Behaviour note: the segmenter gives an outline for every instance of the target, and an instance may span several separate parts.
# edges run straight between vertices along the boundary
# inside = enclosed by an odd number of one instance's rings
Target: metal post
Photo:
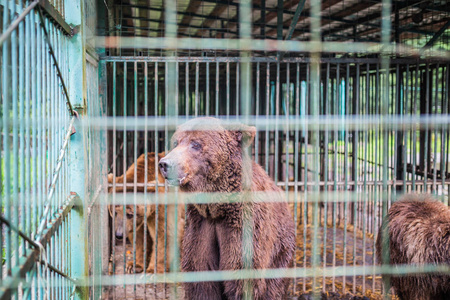
[[[107,226],[101,226],[101,232],[100,236],[101,240],[101,249],[102,265],[101,269],[103,274],[108,274],[109,260],[111,249],[110,228]],[[98,70],[99,74],[99,101],[100,107],[106,107],[107,99],[107,93],[108,89],[107,84],[107,65],[105,61],[100,61]],[[108,8],[105,3],[99,3],[98,8],[99,12],[98,16],[99,16],[98,20],[99,28],[106,28],[108,12]],[[101,224],[109,224],[109,220],[108,205],[100,205],[100,214],[99,218]],[[99,137],[102,142],[101,147],[105,147],[101,153],[107,153],[107,146],[106,142],[107,138],[106,134],[106,130],[100,132]],[[105,52],[104,49],[101,49],[99,54],[104,56]],[[106,171],[106,167],[103,167],[102,172]],[[106,176],[103,176],[103,180],[106,180]],[[99,34],[105,34],[104,32]],[[107,182],[103,185],[107,184]]]
[[[83,278],[88,276],[88,249],[87,247],[86,212],[84,208],[86,202],[85,193],[86,178],[85,165],[85,154],[84,133],[76,123],[75,127],[78,131],[72,135],[70,142],[69,168],[70,170],[70,188],[71,192],[75,192],[80,196],[80,201],[75,206],[71,214],[70,223],[71,257],[70,276],[77,279]],[[80,30],[70,39],[68,47],[69,49],[68,61],[69,67],[69,94],[73,104],[74,108],[79,114],[79,121],[82,120],[85,112],[86,75],[84,25],[82,21],[83,11],[83,2],[80,0],[75,1],[71,0],[65,4],[66,12],[66,21],[76,26],[80,26]],[[87,299],[88,295],[88,289],[85,285],[84,287],[78,287],[73,299]]]

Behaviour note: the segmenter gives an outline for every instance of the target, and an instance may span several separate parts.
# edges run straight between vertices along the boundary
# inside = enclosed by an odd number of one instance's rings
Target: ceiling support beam
[[[429,40],[423,48],[424,49],[431,47],[437,40],[450,26],[450,20],[448,20],[447,23],[446,23],[440,28],[438,32],[436,32],[434,36]]]
[[[290,26],[287,34],[285,38],[285,40],[290,40],[291,38],[298,21],[301,13],[303,10],[306,0],[300,0],[300,1],[296,9],[296,11],[293,18],[292,18]]]

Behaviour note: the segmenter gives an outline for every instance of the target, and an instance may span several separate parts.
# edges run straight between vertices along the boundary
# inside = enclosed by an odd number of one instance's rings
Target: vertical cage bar
[[[11,85],[11,77],[9,69],[10,63],[10,55],[9,53],[11,41],[7,39],[2,46],[2,93],[4,96],[2,97],[3,127],[3,148],[4,154],[2,155],[4,167],[3,172],[4,179],[2,178],[4,188],[2,200],[0,204],[5,217],[9,222],[11,219],[11,195],[10,190],[11,184],[10,171],[11,165],[9,136],[10,126],[10,101],[11,93],[10,89]],[[7,226],[5,231],[1,230],[0,237],[2,251],[5,243],[5,265],[7,270],[11,270],[12,265],[11,260],[11,255],[12,251],[11,246],[11,229]],[[9,1],[5,1],[3,8],[3,29],[8,28],[10,15]],[[0,278],[3,278],[3,272],[1,272]]]
[[[298,229],[298,211],[299,193],[298,195],[299,171],[300,168],[299,163],[299,148],[300,144],[299,137],[299,133],[300,129],[298,124],[300,119],[300,65],[297,61],[296,66],[295,99],[295,117],[297,122],[295,124],[294,159],[294,183],[295,181],[294,190],[294,221],[295,227],[294,231],[295,233],[295,237],[297,237]],[[297,289],[297,278],[293,278],[293,292],[295,296]],[[298,269],[297,268],[297,251],[294,252],[294,270]]]
[[[256,77],[255,98],[255,121],[259,119],[260,109],[260,64],[258,61],[256,64]],[[260,147],[259,130],[257,130],[255,136],[255,161],[258,165],[259,161],[259,151]]]
[[[137,127],[138,115],[138,66],[136,60],[134,63],[134,78],[133,82],[134,88],[134,118],[135,122],[134,137],[134,144],[133,148],[134,152],[133,154],[134,170],[134,175],[133,182],[134,186],[133,191],[133,204],[134,208],[133,219],[133,262],[134,278],[136,281],[136,267],[137,231],[137,194],[137,177],[138,173],[137,164],[138,155],[137,151],[138,143],[138,129]],[[133,287],[134,296],[136,299],[136,292],[137,288],[135,283]],[[141,267],[145,268],[145,264]],[[145,168],[144,170],[145,174],[146,172]]]
[[[217,60],[216,65],[216,74],[215,95],[215,116],[218,117],[219,115],[219,63]]]
[[[147,62],[144,62],[144,115],[145,119],[144,126],[144,153],[145,157],[144,170],[144,198],[147,199],[148,177],[148,171],[149,167],[148,162],[148,130],[147,128],[148,124],[149,108],[148,101],[149,103],[148,92],[148,66]],[[144,276],[146,275],[147,267],[146,263],[148,259],[147,255],[147,251],[152,249],[147,249],[148,221],[148,206],[144,204],[144,216],[143,225],[144,235],[143,242],[144,246],[143,251],[143,272]],[[147,297],[147,284],[144,284],[144,299],[148,298]],[[158,178],[156,173],[155,176],[156,182],[158,182],[157,178]],[[157,187],[155,189],[157,192]],[[157,173],[157,170],[154,171]]]
[[[189,64],[190,63],[186,62],[185,69],[185,114],[187,118],[189,115],[190,96],[189,91]],[[154,63],[157,64],[157,63],[158,62]]]
[[[230,64],[228,61],[226,64],[226,112],[227,120],[230,115]]]
[[[195,105],[194,116],[197,117],[199,113],[199,62],[196,62],[195,84]]]
[[[274,136],[275,134],[274,141],[274,176],[275,184],[277,184],[279,179],[280,179],[279,168],[279,147],[278,149],[279,143],[278,119],[280,112],[279,113],[280,99],[281,90],[280,85],[280,62],[277,62],[276,67],[276,85],[275,83],[276,88],[275,93],[275,123]]]
[[[128,144],[127,137],[128,135],[126,121],[128,114],[127,108],[128,104],[127,89],[127,64],[126,60],[123,64],[123,95],[122,99],[123,107],[123,115],[124,119],[123,128],[123,154],[122,171],[123,179],[122,202],[122,212],[123,216],[122,221],[122,233],[128,232],[126,230],[126,219],[127,213],[126,209],[127,205],[127,197],[126,193],[128,188],[126,187],[128,182],[126,174],[127,160],[128,154],[127,156]],[[126,261],[127,257],[126,252],[126,239],[124,236],[122,241],[123,257],[123,270],[126,270]],[[125,294],[127,293],[127,285],[124,284],[123,286]]]
[[[270,119],[269,118],[270,104],[270,63],[268,62],[266,66],[266,97],[265,101],[266,103],[266,120]],[[268,174],[269,172],[269,152],[270,134],[268,125],[267,123],[265,134],[265,170]]]
[[[329,138],[329,131],[328,126],[325,126],[324,133],[324,170],[323,168],[324,176],[324,185],[323,189],[325,202],[324,203],[324,207],[323,236],[323,267],[326,268],[327,266],[327,242],[328,220],[328,209],[329,205],[328,196],[328,176],[329,152],[328,148]],[[330,76],[330,63],[326,63],[326,77],[324,83],[324,114],[329,116],[330,102],[330,92],[329,88]],[[326,278],[327,277],[323,276],[322,281],[322,291],[325,292],[326,290]]]
[[[206,62],[206,82],[205,101],[205,115],[208,116],[210,115],[210,71],[209,62]],[[177,78],[179,77],[177,76],[176,76]],[[178,91],[178,89],[175,90]],[[176,102],[178,102],[177,100]]]

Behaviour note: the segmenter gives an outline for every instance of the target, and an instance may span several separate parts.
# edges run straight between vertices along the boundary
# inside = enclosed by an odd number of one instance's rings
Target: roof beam
[[[350,16],[362,10],[366,9],[375,5],[379,3],[377,2],[371,2],[366,1],[362,2],[359,2],[356,4],[348,8],[345,8],[336,13],[332,15],[333,18],[338,19],[342,19],[346,17]],[[331,23],[335,21],[323,19],[321,23],[322,27]],[[347,29],[352,27],[359,23],[358,21],[354,21],[352,25],[341,25],[343,26]],[[293,37],[296,37],[302,34],[302,30],[299,30],[295,35],[294,33]],[[306,29],[304,26],[302,29]],[[326,34],[322,34],[323,37]],[[337,32],[333,32],[333,34],[335,33]],[[309,28],[309,23],[308,26]]]
[[[342,1],[343,0],[324,0],[323,2],[322,0],[321,10],[324,10]],[[306,10],[301,13],[297,22],[297,23],[310,17],[309,10]],[[289,18],[291,19],[284,21],[283,25],[286,26],[290,26],[293,20],[293,18]],[[276,33],[276,30],[270,30],[266,33],[269,35]]]
[[[228,6],[217,4],[209,15],[209,18],[204,20],[201,25],[201,27],[206,28],[210,27],[212,24],[218,20],[220,19],[215,19],[211,17],[219,17],[228,7]],[[197,36],[197,35],[202,36],[205,31],[206,33],[206,30],[205,29],[201,29],[197,31],[196,31],[194,35]]]
[[[381,10],[368,15],[354,20],[354,23],[358,25],[362,25],[374,20],[379,19],[381,19]],[[348,30],[350,28],[354,26],[352,25],[348,25],[342,24],[344,25],[339,26],[327,31],[322,32],[322,36],[333,35],[342,31]],[[394,4],[397,8],[399,10],[403,9],[407,7],[412,6],[420,1],[421,0],[413,2],[411,1],[393,1],[393,6]]]
[[[201,2],[197,0],[191,0],[185,12],[185,13],[189,13],[184,15],[181,21],[181,24],[190,24],[191,21],[194,16],[192,14],[197,12],[198,8],[201,7]],[[179,32],[181,33],[185,33],[188,28],[184,27],[185,28],[180,28]]]
[[[444,24],[448,19],[439,20],[437,23],[422,25],[424,26],[406,27],[401,27],[410,25],[412,21],[410,16],[405,18],[399,21],[400,25],[399,31],[400,33],[407,32],[424,35],[433,35],[436,33],[431,29],[439,26],[443,26]],[[369,16],[363,17],[364,21],[360,21],[360,19],[356,20],[355,24],[363,24],[374,28],[361,31],[357,33],[357,36],[361,37],[368,34],[372,34],[381,31],[381,25],[377,24],[365,24],[367,22],[371,20],[376,19],[382,15],[378,12]],[[323,36],[335,36],[339,33],[342,37],[342,32],[351,29],[351,26],[347,26],[343,25],[323,33]],[[425,14],[425,18],[432,15],[432,11]],[[430,30],[423,30],[424,27]]]

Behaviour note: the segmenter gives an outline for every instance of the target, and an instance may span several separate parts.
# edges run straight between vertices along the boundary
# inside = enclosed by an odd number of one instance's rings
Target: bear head
[[[257,128],[237,123],[227,123],[215,118],[205,117],[191,120],[178,127],[171,139],[172,149],[159,163],[161,173],[171,185],[178,185],[182,191],[193,192],[232,192],[240,190],[243,162],[246,149],[252,144]],[[248,169],[251,169],[251,161]]]

